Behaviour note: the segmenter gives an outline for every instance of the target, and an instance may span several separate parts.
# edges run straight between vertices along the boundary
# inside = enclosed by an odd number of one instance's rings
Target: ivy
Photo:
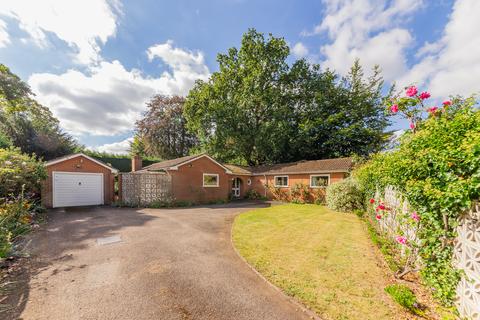
[[[425,283],[432,288],[433,295],[447,305],[451,305],[455,296],[455,290],[462,272],[455,268],[452,262],[453,252],[453,242],[456,236],[455,230],[460,218],[480,197],[480,113],[473,97],[466,99],[459,97],[444,102],[442,107],[425,107],[425,100],[429,97],[428,93],[419,93],[409,87],[406,97],[398,97],[388,102],[388,112],[401,114],[411,122],[411,130],[402,136],[399,147],[392,151],[374,155],[368,162],[355,170],[354,175],[360,182],[368,197],[373,196],[376,190],[382,190],[387,186],[393,186],[406,197],[420,217],[417,234],[419,239],[418,252],[422,262],[420,273]],[[428,115],[427,119],[421,119],[426,110]]]

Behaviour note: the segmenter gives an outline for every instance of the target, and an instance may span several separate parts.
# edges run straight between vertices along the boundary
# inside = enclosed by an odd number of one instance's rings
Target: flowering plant
[[[401,139],[398,147],[390,152],[375,154],[368,162],[354,170],[353,175],[359,182],[367,195],[373,195],[379,190],[384,190],[388,186],[392,187],[404,197],[415,210],[404,214],[397,214],[395,218],[400,225],[416,227],[417,242],[398,230],[393,239],[404,250],[416,249],[421,260],[420,274],[424,282],[433,289],[433,294],[447,305],[452,303],[455,296],[455,292],[461,273],[452,262],[456,229],[460,219],[480,197],[480,112],[475,97],[465,98],[457,97],[444,101],[441,107],[426,106],[425,102],[430,98],[428,92],[421,92],[416,88],[409,87],[401,96],[389,101],[387,107],[392,114],[401,113],[411,121],[414,134],[408,133]],[[381,220],[386,219],[386,212],[374,212],[378,205],[372,205],[372,212],[382,215]],[[403,241],[402,236],[407,237],[407,242]]]
[[[410,86],[405,89],[405,95],[398,95],[391,98],[386,101],[386,108],[388,113],[395,114],[400,114],[410,122],[409,126],[414,133],[417,129],[418,125],[422,120],[422,115],[425,111],[431,116],[438,115],[442,108],[435,106],[427,106],[425,102],[431,97],[430,93],[426,91],[419,93],[417,86]],[[452,104],[450,100],[445,100],[442,105],[443,110]]]

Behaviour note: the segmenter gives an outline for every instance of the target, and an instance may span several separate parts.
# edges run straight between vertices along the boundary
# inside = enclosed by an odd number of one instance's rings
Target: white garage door
[[[103,188],[103,174],[99,173],[87,173],[53,172],[53,207],[83,206],[90,205],[100,205],[104,203]]]

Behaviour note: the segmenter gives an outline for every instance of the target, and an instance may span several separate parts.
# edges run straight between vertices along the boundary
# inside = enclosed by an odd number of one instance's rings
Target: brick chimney
[[[142,169],[142,160],[141,156],[137,155],[136,155],[132,157],[131,167],[131,171],[134,172]]]

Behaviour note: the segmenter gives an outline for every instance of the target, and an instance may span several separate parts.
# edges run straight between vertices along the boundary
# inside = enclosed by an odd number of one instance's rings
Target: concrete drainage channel
[[[101,238],[98,238],[96,239],[97,245],[105,245],[117,243],[122,242],[122,240],[120,236],[119,235],[115,235],[113,236]]]

